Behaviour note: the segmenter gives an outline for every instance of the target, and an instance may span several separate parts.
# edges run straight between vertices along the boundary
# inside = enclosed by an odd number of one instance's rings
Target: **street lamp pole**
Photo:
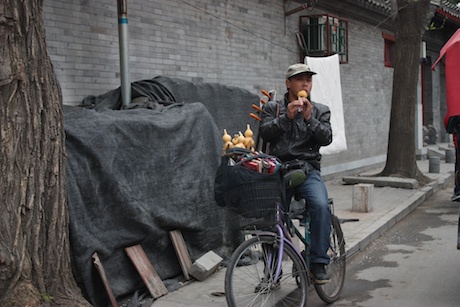
[[[121,94],[123,106],[127,106],[131,101],[131,87],[129,67],[129,60],[128,37],[128,28],[127,5],[127,0],[117,0],[118,14],[119,41],[120,59],[120,66],[121,88]]]

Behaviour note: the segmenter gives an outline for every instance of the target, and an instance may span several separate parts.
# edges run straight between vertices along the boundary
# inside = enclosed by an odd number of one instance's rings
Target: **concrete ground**
[[[454,163],[447,163],[443,157],[445,149],[450,146],[431,146],[427,153],[432,156],[439,156],[441,159],[439,163],[439,173],[430,173],[430,161],[426,159],[417,162],[419,169],[433,181],[425,186],[414,188],[403,188],[391,186],[374,186],[370,188],[372,196],[370,203],[371,210],[367,212],[352,212],[354,184],[344,184],[344,176],[338,176],[326,182],[330,197],[334,199],[334,213],[341,219],[353,219],[358,221],[342,223],[346,244],[347,258],[351,257],[362,249],[414,209],[428,197],[448,184],[454,177]],[[193,281],[179,289],[159,298],[153,302],[152,307],[191,307],[226,306],[224,291],[224,282],[225,268],[223,267],[203,281]],[[364,178],[377,173],[382,169],[375,169],[358,175]]]

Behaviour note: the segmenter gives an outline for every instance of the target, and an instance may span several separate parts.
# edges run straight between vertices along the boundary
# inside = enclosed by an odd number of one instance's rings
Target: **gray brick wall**
[[[343,97],[343,104],[348,150],[336,157],[336,161],[331,161],[330,164],[342,163],[341,161],[351,161],[357,158],[364,159],[371,157],[382,160],[387,148],[391,100],[393,68],[384,67],[384,41],[382,37],[382,31],[357,21],[349,21],[349,63],[340,65]]]
[[[158,75],[183,78],[195,82],[215,82],[245,88],[252,91],[258,91],[274,84],[273,80],[278,80],[289,63],[297,61],[298,57],[293,32],[287,30],[284,21],[282,1],[165,1],[128,2],[130,70],[132,81],[152,78]],[[79,103],[83,97],[90,94],[95,95],[119,86],[119,63],[118,30],[116,5],[114,1],[103,0],[99,1],[46,1],[45,6],[45,14],[47,37],[50,54],[63,89],[64,103],[69,104]],[[294,25],[297,19],[293,17],[286,20]]]
[[[276,0],[233,1],[203,0],[162,0],[150,1],[128,1],[130,71],[131,81],[149,79],[159,75],[180,78],[195,82],[214,82],[243,88],[257,94],[263,89],[277,89],[281,94],[285,91],[284,72],[288,65],[298,61],[299,57],[294,33],[298,26],[298,16],[319,13],[316,9],[310,12],[304,11],[285,17],[285,11],[298,7],[299,3]],[[102,94],[120,86],[118,32],[116,1],[49,0],[44,3],[46,33],[48,48],[62,91],[64,104],[78,104],[85,96]],[[387,144],[393,69],[383,66],[383,39],[378,28],[349,18],[349,63],[341,65],[346,137],[349,149],[345,152],[324,157],[324,169],[329,172],[381,162],[386,151]]]

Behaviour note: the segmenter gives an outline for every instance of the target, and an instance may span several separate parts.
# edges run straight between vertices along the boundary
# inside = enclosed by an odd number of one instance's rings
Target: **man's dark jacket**
[[[284,100],[274,101],[269,101],[265,107],[259,132],[264,142],[269,142],[269,153],[278,157],[281,161],[285,162],[297,159],[308,162],[315,169],[320,170],[321,155],[319,152],[320,147],[329,145],[332,141],[332,131],[330,121],[330,110],[328,106],[319,103],[311,102],[313,106],[312,115],[309,121],[306,121],[300,113],[296,115],[294,119],[290,120],[286,114],[286,109],[289,102],[286,93]]]

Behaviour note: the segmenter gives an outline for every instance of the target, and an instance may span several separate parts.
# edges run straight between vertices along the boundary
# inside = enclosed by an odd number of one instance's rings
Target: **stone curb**
[[[346,255],[347,259],[352,258],[357,253],[375,240],[379,238],[384,232],[388,230],[399,221],[401,220],[421,204],[430,196],[434,193],[443,189],[453,178],[452,174],[442,178],[441,178],[426,185],[408,199],[390,211],[387,215],[392,217],[388,219],[382,218],[374,224],[376,229],[363,238],[354,245],[346,248]]]

